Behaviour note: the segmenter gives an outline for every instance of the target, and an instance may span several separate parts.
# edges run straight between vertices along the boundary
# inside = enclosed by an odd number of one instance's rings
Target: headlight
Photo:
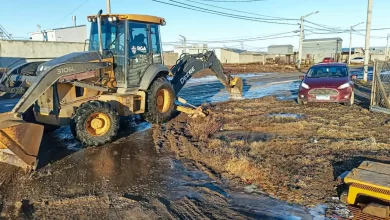
[[[305,84],[307,83],[302,82],[301,84],[301,88],[302,87],[306,89],[310,89],[309,85]]]
[[[117,17],[115,16],[113,17],[112,18],[113,21],[117,21]]]
[[[96,22],[96,18],[93,18],[92,21],[95,22]]]
[[[344,84],[343,84],[338,87],[338,89],[344,89],[350,87],[350,83],[349,82]]]
[[[88,21],[91,22],[92,22],[92,18],[90,17],[88,17]]]
[[[108,21],[111,22],[113,21],[113,18],[112,17],[108,17]]]

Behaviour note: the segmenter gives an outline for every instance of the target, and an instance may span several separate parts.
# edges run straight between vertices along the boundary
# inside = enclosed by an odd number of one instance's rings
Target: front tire
[[[85,146],[97,146],[105,144],[111,142],[117,135],[119,128],[119,117],[117,111],[113,108],[107,102],[97,101],[90,101],[83,104],[78,108],[73,116],[70,124],[72,133],[75,137],[78,140]]]
[[[145,120],[151,123],[163,123],[167,121],[171,118],[172,113],[174,109],[174,102],[176,98],[174,90],[171,83],[164,77],[161,77],[154,80],[148,91],[147,98],[147,110],[144,116]]]
[[[353,106],[354,104],[354,99],[355,101],[354,96],[354,92],[352,92],[351,95],[349,102],[346,102],[345,105],[348,106]]]
[[[297,98],[297,104],[299,105],[303,105],[306,103],[304,101],[299,98],[299,95]]]

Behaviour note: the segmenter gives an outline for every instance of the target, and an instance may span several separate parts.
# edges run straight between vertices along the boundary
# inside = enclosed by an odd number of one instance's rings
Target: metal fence
[[[373,73],[373,80],[371,94],[371,98],[370,109],[373,111],[381,112],[390,114],[390,62],[388,61],[375,61],[375,63]]]

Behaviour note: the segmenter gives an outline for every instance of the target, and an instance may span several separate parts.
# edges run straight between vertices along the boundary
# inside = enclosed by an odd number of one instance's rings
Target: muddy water
[[[150,218],[156,216],[170,218],[208,218],[279,219],[313,219],[313,211],[300,206],[291,205],[269,197],[256,190],[250,190],[244,185],[233,185],[226,180],[219,178],[212,178],[200,167],[191,162],[177,158],[169,153],[157,152],[154,146],[152,137],[149,130],[150,124],[143,122],[138,118],[126,118],[122,121],[120,138],[113,143],[98,147],[82,148],[78,142],[73,139],[68,127],[62,128],[51,134],[45,134],[40,151],[40,169],[30,177],[22,174],[14,174],[7,171],[11,169],[8,165],[1,164],[0,183],[0,188],[3,211],[3,215],[10,216],[16,209],[20,209],[18,213],[38,218],[60,214],[54,204],[65,199],[69,199],[81,208],[91,202],[90,195],[101,199],[105,196],[111,198],[109,207],[100,204],[94,211],[101,217],[105,215],[111,216],[113,211],[120,218],[126,218],[127,212],[138,213],[141,217]],[[195,104],[199,104],[200,100],[217,101],[223,101],[224,91],[218,91],[208,83],[195,82],[183,90],[183,96]],[[296,86],[293,81],[273,84],[273,82],[263,83],[258,77],[247,77],[245,94],[249,97],[264,93],[254,91],[250,94],[253,88],[264,88],[268,91],[286,97],[290,97],[292,88]],[[61,213],[78,216],[83,214],[83,210],[75,211],[73,206],[63,205]],[[6,104],[2,105],[0,111],[8,111],[17,100],[3,100]],[[35,208],[24,209],[14,205],[21,201],[28,201],[29,207]],[[121,198],[126,199],[132,203],[127,206],[119,205],[115,202]],[[251,138],[269,138],[255,135]],[[108,210],[101,214],[100,210]]]

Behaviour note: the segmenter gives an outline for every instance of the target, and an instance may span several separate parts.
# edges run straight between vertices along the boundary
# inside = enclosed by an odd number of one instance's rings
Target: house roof
[[[336,38],[328,38],[312,39],[304,39],[303,42],[308,42],[323,41],[334,41],[339,40],[337,41],[342,41],[342,38],[338,37]]]
[[[55,28],[51,30],[54,30],[67,29],[81,27],[86,27],[86,25],[76,25],[78,26],[74,26],[59,28]]]
[[[223,49],[237,53],[242,53],[246,52],[246,50],[231,48],[221,48]]]
[[[293,47],[293,45],[289,44],[285,45],[272,45],[268,46],[268,48],[279,47]]]

